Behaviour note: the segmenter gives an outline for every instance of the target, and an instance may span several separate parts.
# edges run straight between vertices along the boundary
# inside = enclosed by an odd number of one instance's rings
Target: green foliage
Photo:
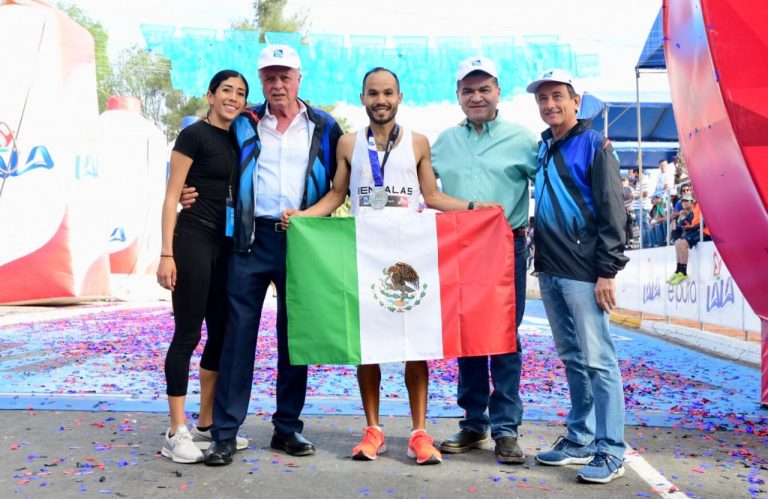
[[[254,31],[258,29],[257,26],[254,26],[253,21],[246,18],[239,18],[231,21],[230,26],[231,29],[247,31]]]
[[[181,129],[181,122],[183,117],[188,116],[197,116],[201,118],[205,117],[209,108],[208,102],[205,96],[187,98],[182,92],[174,91],[167,96],[166,101],[167,112],[162,118],[166,133],[169,141],[174,140],[178,135]]]
[[[171,61],[164,57],[144,50],[138,47],[132,47],[121,52],[108,87],[112,95],[131,95],[139,97],[142,103],[142,113],[164,131],[169,141],[175,139],[180,130],[181,118],[187,115],[205,116],[208,106],[205,97],[188,98],[179,90],[173,88],[171,78]]]
[[[351,200],[348,194],[345,198],[344,203],[331,213],[332,217],[351,217]]]
[[[265,32],[300,32],[307,20],[307,16],[302,14],[296,14],[286,18],[283,12],[286,6],[287,0],[254,0],[253,4],[255,12],[254,26],[258,27],[263,42]]]
[[[132,95],[140,98],[142,105],[142,113],[149,119],[164,130],[163,116],[166,112],[166,100],[181,101],[180,91],[173,89],[170,75],[171,63],[168,59],[146,51],[139,47],[135,46],[121,52],[115,65],[113,77],[110,82],[109,87],[112,93],[116,95]]]
[[[201,88],[201,97],[188,97],[171,85],[171,60],[135,46],[121,52],[116,63],[110,64],[106,51],[108,36],[101,24],[91,18],[77,6],[59,4],[60,9],[90,32],[95,41],[97,81],[100,113],[105,110],[108,97],[112,95],[131,95],[140,98],[142,105],[142,113],[166,133],[168,140],[173,140],[178,135],[182,117],[189,115],[205,116],[208,105]],[[232,22],[233,29],[259,30],[263,39],[265,32],[299,32],[307,22],[306,14],[296,14],[284,18],[283,11],[288,0],[253,0],[254,16],[253,20],[242,19]],[[346,129],[346,123],[341,117],[339,125]]]
[[[98,94],[99,111],[102,112],[106,109],[106,103],[110,93],[107,89],[107,83],[112,79],[112,70],[107,53],[108,35],[100,23],[92,19],[81,9],[75,5],[58,3],[57,7],[68,16],[87,30],[92,36],[94,40],[96,75]]]
[[[304,27],[307,21],[307,15],[303,13],[298,13],[286,18],[283,12],[288,0],[253,0],[254,18],[249,20],[243,18],[235,20],[231,24],[231,29],[250,30],[255,30],[260,32],[260,41],[265,42],[265,32],[300,32]]]
[[[68,16],[87,30],[94,37],[97,87],[100,113],[105,110],[108,98],[112,95],[131,95],[140,98],[142,105],[142,114],[164,131],[169,141],[174,139],[179,134],[182,117],[189,115],[205,116],[208,106],[205,96],[188,98],[179,90],[173,88],[171,80],[171,61],[166,58],[146,51],[138,47],[132,47],[121,52],[116,63],[111,64],[107,55],[108,35],[101,24],[88,16],[82,9],[75,5],[58,4],[59,8]]]
[[[317,105],[310,103],[312,105],[317,108],[327,112],[334,118],[339,125],[343,133],[347,133],[351,130],[351,126],[346,118],[335,113],[335,106],[327,105]]]

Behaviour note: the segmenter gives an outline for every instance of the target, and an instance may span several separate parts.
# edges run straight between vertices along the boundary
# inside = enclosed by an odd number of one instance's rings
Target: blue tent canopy
[[[643,69],[666,69],[666,64],[664,51],[663,16],[661,8],[651,29],[647,38],[643,49],[636,65],[636,70]]]
[[[678,153],[679,144],[676,142],[657,142],[655,143],[646,143],[642,144],[642,157],[644,169],[653,169],[658,167],[658,164],[662,159],[671,162]],[[628,169],[638,167],[638,146],[637,142],[618,142],[610,141],[618,157],[621,169]]]
[[[578,114],[579,119],[592,119],[592,127],[605,135],[613,142],[637,141],[637,109],[638,103],[634,93],[626,92],[614,92],[588,93],[584,92]],[[679,140],[669,92],[645,92],[640,94],[640,107],[643,149],[647,142],[675,142]],[[606,112],[608,124],[606,128],[605,119]]]

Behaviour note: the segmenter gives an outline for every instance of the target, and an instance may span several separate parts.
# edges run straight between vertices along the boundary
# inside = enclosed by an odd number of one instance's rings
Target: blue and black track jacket
[[[626,212],[624,206],[618,160],[610,142],[581,120],[563,138],[554,141],[550,129],[543,132],[538,155],[535,185],[535,271],[584,282],[596,282],[598,277],[613,278],[630,260],[624,255]]]
[[[261,144],[257,130],[257,123],[266,113],[266,102],[245,110],[232,124],[232,129],[240,149],[239,182],[237,189],[233,252],[248,252],[254,236],[254,211],[255,205],[253,183],[258,166],[258,158],[261,148]],[[329,191],[336,167],[336,147],[342,132],[339,126],[330,114],[310,106],[305,103],[309,120],[313,125],[313,130],[309,153],[304,193],[300,209],[304,209],[314,204]]]

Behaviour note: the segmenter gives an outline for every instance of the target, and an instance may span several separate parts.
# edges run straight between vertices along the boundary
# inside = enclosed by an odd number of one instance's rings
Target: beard
[[[379,112],[370,108],[366,107],[366,112],[371,122],[378,125],[384,125],[393,121],[394,121],[397,109],[396,107],[389,108],[389,113],[383,117],[377,114]]]

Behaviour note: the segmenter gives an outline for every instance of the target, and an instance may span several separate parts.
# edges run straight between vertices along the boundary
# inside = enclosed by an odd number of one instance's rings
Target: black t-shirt
[[[226,200],[230,184],[234,195],[238,161],[234,140],[228,131],[216,127],[204,121],[199,121],[181,131],[175,143],[173,150],[185,155],[193,160],[185,182],[189,186],[194,186],[199,194],[195,203],[188,209],[182,209],[178,216],[175,232],[191,235],[203,235],[217,239],[224,238],[225,227]]]

